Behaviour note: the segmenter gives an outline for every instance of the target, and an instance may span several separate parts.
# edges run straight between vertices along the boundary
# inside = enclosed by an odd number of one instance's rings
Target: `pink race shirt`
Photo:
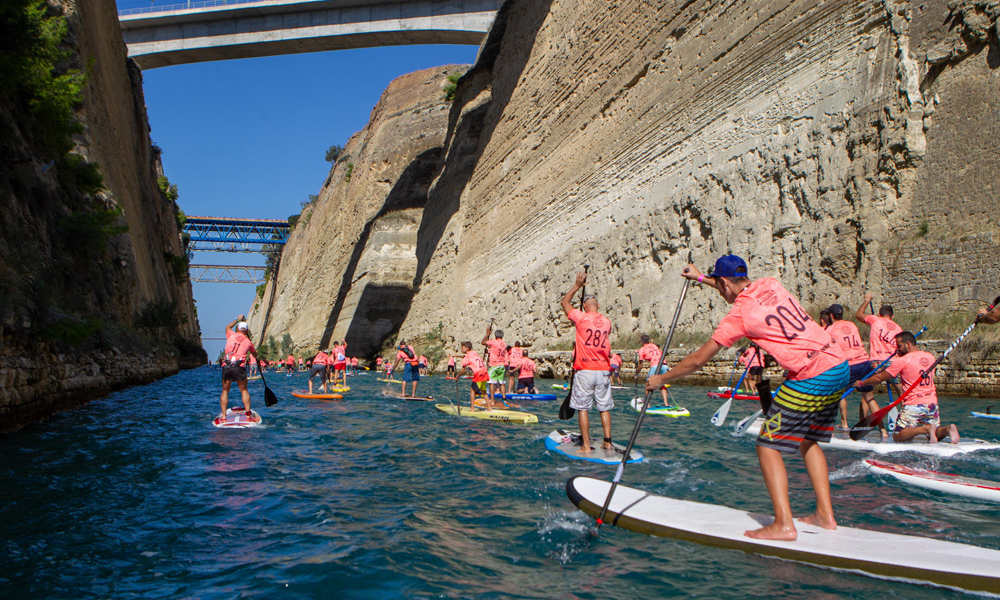
[[[764,354],[763,350],[758,350],[752,347],[746,349],[740,357],[739,361],[742,365],[752,367],[764,367],[763,357],[764,359]]]
[[[322,352],[318,352],[313,360],[313,365],[324,365],[324,366],[329,364],[329,359],[328,355]]]
[[[849,364],[855,364],[869,362],[869,358],[862,342],[862,339],[857,327],[854,323],[844,320],[837,320],[826,329],[837,342],[844,351]]]
[[[895,336],[902,331],[900,326],[890,319],[873,315],[866,315],[863,321],[871,326],[871,330],[869,334],[869,346],[870,356],[872,361],[881,362],[893,355],[897,351],[897,346],[895,340]]]
[[[350,362],[351,362],[352,366],[357,366],[359,362],[357,358],[355,357],[353,357]]]
[[[289,366],[293,366],[295,364],[295,360],[294,356],[290,355],[289,355],[286,360],[286,364]]]
[[[596,312],[587,313],[578,309],[573,309],[568,313],[568,317],[576,326],[576,339],[574,369],[579,370],[606,371],[610,369],[610,338],[611,323],[607,317]]]
[[[227,328],[226,335],[225,355],[229,361],[239,361],[245,359],[248,353],[255,350],[252,343],[246,335]]]
[[[610,365],[615,366],[620,366],[622,363],[622,359],[620,355],[619,354],[615,354],[611,356],[610,361]]]
[[[451,355],[450,357],[449,355],[449,360],[447,364],[450,367],[454,367],[455,365],[455,356]]]
[[[795,299],[775,278],[764,278],[754,281],[739,294],[729,313],[724,317],[711,338],[723,346],[729,347],[742,338],[748,338],[774,357],[780,366],[788,371],[790,380],[803,380],[817,376],[845,361],[844,353],[829,333],[812,320]]]
[[[911,385],[920,378],[920,374],[931,366],[935,360],[934,356],[927,352],[914,350],[903,356],[895,357],[886,369],[889,374],[900,377],[902,387],[905,393]],[[933,380],[934,372],[930,371],[928,378],[924,379],[908,394],[903,399],[902,404],[906,406],[913,405],[930,405],[937,404],[936,390]]]
[[[486,366],[481,357],[475,351],[469,351],[461,361],[461,366],[470,368],[474,374],[486,368]]]
[[[406,346],[414,356],[412,359],[408,357],[406,353],[401,350],[397,351],[396,359],[405,362],[407,362],[414,366],[418,365],[418,359],[415,351],[412,346]]]
[[[649,343],[641,347],[638,353],[639,359],[643,361],[650,361],[651,366],[656,366],[659,361],[661,354],[660,349],[655,344]]]
[[[516,369],[519,365],[522,359],[524,350],[521,348],[516,346],[511,349],[509,356],[509,363],[510,367]]]
[[[506,342],[502,339],[494,339],[486,341],[486,345],[489,349],[488,356],[488,364],[490,367],[501,366],[505,366],[507,353],[506,350]]]
[[[533,378],[536,367],[535,363],[532,359],[528,358],[521,358],[520,363],[520,373],[519,378],[522,379]]]

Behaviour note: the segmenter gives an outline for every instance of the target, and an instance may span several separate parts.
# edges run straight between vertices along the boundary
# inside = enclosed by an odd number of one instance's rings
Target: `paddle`
[[[861,439],[876,427],[872,425],[879,423],[891,409],[900,404],[922,381],[939,364],[967,337],[978,324],[979,320],[978,315],[973,323],[940,355],[931,366],[921,372],[920,376],[892,403],[862,419],[851,429],[850,434],[851,439],[856,441]],[[987,310],[992,310],[1000,301],[1000,295],[993,302]]]
[[[572,395],[573,385],[575,378],[576,371],[574,368],[571,375],[569,390],[559,410],[558,417],[562,420],[569,420],[575,415],[576,411],[570,405]],[[583,310],[586,286],[585,282],[581,289],[580,304],[580,310]],[[575,365],[575,357],[576,349],[574,344],[574,349],[570,359]],[[589,264],[584,264],[585,278],[589,271]]]
[[[264,372],[266,369],[260,367],[259,371],[262,383],[264,387],[265,394],[264,395],[265,405],[269,407],[275,405],[278,401],[276,396],[272,390],[268,386],[264,377]],[[249,328],[247,331],[247,338],[253,343],[249,336]]]
[[[754,344],[754,353],[745,370],[738,382],[736,387],[731,389],[730,397],[716,412],[711,419],[711,423],[716,426],[722,426],[729,411],[733,400],[741,384],[742,384],[759,352],[759,348]]]
[[[597,519],[597,526],[599,531],[615,491],[621,478],[643,420],[650,403],[653,391],[647,390],[639,415],[630,438],[622,455],[622,461],[618,466],[608,495]],[[676,328],[682,306],[691,280],[686,278],[675,310],[670,329],[663,345],[659,361],[655,371],[651,367],[648,377],[655,373],[658,374],[665,360],[673,336]],[[689,264],[691,259],[689,251]]]
[[[889,362],[898,354],[898,348],[897,351],[884,360],[871,371],[865,378],[869,377],[877,373],[886,367]],[[852,386],[851,385],[844,393],[840,399],[842,400],[858,389]],[[928,329],[924,325],[913,337],[918,338]]]

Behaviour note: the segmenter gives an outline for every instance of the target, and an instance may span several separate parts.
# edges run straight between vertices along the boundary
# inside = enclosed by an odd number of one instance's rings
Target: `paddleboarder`
[[[225,327],[226,342],[224,350],[224,360],[222,366],[222,390],[220,398],[221,410],[221,416],[225,417],[228,405],[228,399],[231,383],[235,381],[240,391],[245,413],[248,417],[252,414],[251,409],[251,404],[246,371],[247,356],[257,357],[257,352],[249,338],[248,325],[245,320],[245,315],[241,315]]]
[[[762,401],[765,419],[756,443],[761,470],[775,513],[774,523],[746,532],[745,536],[757,539],[796,540],[797,536],[788,493],[788,480],[782,453],[801,452],[816,496],[816,511],[801,521],[827,529],[837,529],[831,500],[828,468],[824,453],[817,443],[830,441],[836,420],[839,398],[848,385],[850,370],[840,345],[802,309],[798,301],[774,278],[750,279],[744,259],[730,254],[717,259],[711,275],[702,275],[693,264],[684,269],[683,276],[714,288],[732,308],[719,324],[709,341],[664,374],[650,377],[645,387],[649,392],[701,369],[720,351],[745,337],[766,351],[789,373],[771,402]]]
[[[539,393],[534,384],[534,373],[536,369],[536,364],[529,356],[529,351],[524,351],[519,363],[520,363],[518,384],[516,389],[519,393],[523,388],[527,393],[536,394]]]
[[[751,344],[741,355],[739,361],[748,371],[747,376],[744,381],[750,394],[757,395],[757,383],[761,382],[764,363],[763,351]]]
[[[446,378],[457,378],[456,371],[456,357],[453,355],[449,355],[448,364],[447,362]]]
[[[401,387],[401,396],[406,398],[406,386],[407,382],[412,382],[412,397],[416,397],[417,385],[420,379],[419,366],[419,361],[415,349],[404,340],[400,340],[397,346],[397,351],[396,358],[391,368],[393,371],[401,360],[404,365]]]
[[[295,366],[295,358],[292,354],[288,354],[290,355],[286,358],[286,374],[289,375],[293,374]]]
[[[661,353],[660,349],[657,345],[652,343],[648,335],[644,334],[639,337],[642,345],[638,352],[640,361],[649,361],[649,375],[657,374],[659,373],[652,373],[652,369],[659,364]],[[664,386],[661,390],[663,401],[665,406],[669,406],[667,390]],[[666,364],[661,367],[661,372],[665,373],[667,370]],[[639,375],[637,372],[636,376],[638,379]],[[646,368],[644,364],[642,368]]]
[[[324,394],[328,393],[327,383],[328,379],[327,374],[327,368],[329,361],[329,357],[325,350],[320,350],[312,359],[312,366],[309,373],[308,380],[308,385],[309,395],[313,394],[313,381],[316,376],[320,376]]]
[[[857,388],[887,381],[894,377],[899,377],[902,389],[907,389],[920,378],[922,382],[902,400],[902,409],[897,417],[893,434],[893,440],[899,442],[908,441],[919,435],[927,435],[931,443],[935,443],[947,436],[952,444],[957,444],[961,440],[955,423],[945,427],[940,426],[940,418],[933,370],[921,378],[921,374],[936,361],[935,357],[929,353],[918,349],[915,337],[912,333],[904,331],[894,336],[894,343],[897,347],[898,355],[883,371],[855,383]]]
[[[494,335],[494,339],[489,339],[492,332],[492,324],[487,327],[486,334],[481,343],[488,348],[487,364],[489,372],[489,392],[486,398],[488,408],[493,410],[493,399],[497,394],[498,388],[504,404],[506,404],[506,372],[507,346],[503,339],[504,332],[498,329]]]
[[[470,389],[470,410],[475,411],[475,399],[476,395],[485,393],[486,385],[489,378],[489,373],[486,364],[478,354],[472,350],[472,345],[471,341],[461,342],[461,350],[464,354],[460,364],[472,377],[472,381]]]
[[[524,351],[521,345],[520,341],[515,341],[514,346],[508,348],[507,366],[508,384],[508,388],[509,393],[513,393],[517,388],[518,381],[520,377],[520,364]]]
[[[603,449],[613,449],[611,434],[611,419],[610,412],[614,407],[611,387],[610,368],[610,320],[599,312],[599,303],[594,295],[583,296],[583,311],[572,307],[572,300],[578,290],[586,284],[587,273],[581,272],[576,275],[574,286],[562,297],[561,307],[568,318],[576,326],[574,369],[576,371],[572,385],[570,405],[578,414],[582,445],[582,452],[586,454],[592,452],[589,434],[589,412],[596,406],[599,413],[603,432]]]
[[[610,372],[612,385],[622,385],[620,377],[620,369],[623,361],[621,356],[618,352],[611,355],[610,362]]]
[[[864,347],[861,335],[856,325],[852,322],[843,320],[843,307],[839,304],[832,304],[825,310],[831,323],[826,329],[842,349],[848,361],[851,372],[850,377],[850,385],[854,385],[858,381],[867,377],[872,371],[872,362]],[[874,386],[863,386],[858,388],[861,395],[861,405],[868,408],[861,408],[861,418],[880,408],[874,398]],[[839,402],[840,425],[842,429],[848,429],[847,406],[847,401],[845,397]],[[887,433],[883,426],[882,437],[887,437]]]
[[[871,328],[869,334],[869,352],[871,364],[873,368],[885,360],[893,356],[896,351],[895,335],[902,331],[901,327],[892,320],[894,313],[893,308],[889,305],[880,306],[877,316],[873,314],[865,314],[866,307],[871,307],[873,297],[872,293],[866,293],[864,303],[856,310],[855,317],[857,321],[867,323]],[[867,404],[862,404],[863,417],[870,414]],[[893,385],[897,397],[901,390],[895,383],[890,382],[886,385]]]

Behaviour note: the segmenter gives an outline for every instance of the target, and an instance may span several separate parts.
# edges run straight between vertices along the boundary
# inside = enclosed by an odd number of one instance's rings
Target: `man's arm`
[[[242,315],[241,315],[227,325],[225,330],[228,331],[232,331],[235,326],[238,322],[242,320]]]
[[[577,273],[575,282],[573,287],[565,294],[561,300],[561,306],[564,312],[567,316],[573,308],[572,305],[572,300],[576,293],[582,286],[586,284],[586,274],[582,272]]]
[[[713,277],[703,275],[693,264],[689,264],[682,272],[682,277],[686,278],[713,288],[719,290],[719,281]]]
[[[481,341],[481,345],[487,346],[488,344],[489,339],[492,332],[492,327],[488,326],[484,337]]]
[[[869,385],[873,385],[879,383],[887,381],[893,377],[887,370],[883,370],[878,373],[862,380],[860,380],[855,383],[855,387],[858,388]]]
[[[977,312],[976,322],[986,324],[995,324],[1000,322],[1000,305],[990,310],[985,309],[987,308],[982,308]]]
[[[705,366],[723,347],[712,338],[701,347],[683,359],[673,368],[664,374],[651,376],[647,381],[646,391],[655,391],[670,382],[696,372]]]
[[[855,314],[856,320],[860,322],[865,322],[865,309],[870,303],[873,297],[869,291],[865,296],[864,302],[860,305]]]

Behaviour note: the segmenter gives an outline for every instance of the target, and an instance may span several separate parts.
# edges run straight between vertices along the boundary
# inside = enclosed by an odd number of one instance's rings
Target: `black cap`
[[[833,304],[828,307],[827,312],[836,317],[841,318],[843,317],[844,310],[841,304]]]

